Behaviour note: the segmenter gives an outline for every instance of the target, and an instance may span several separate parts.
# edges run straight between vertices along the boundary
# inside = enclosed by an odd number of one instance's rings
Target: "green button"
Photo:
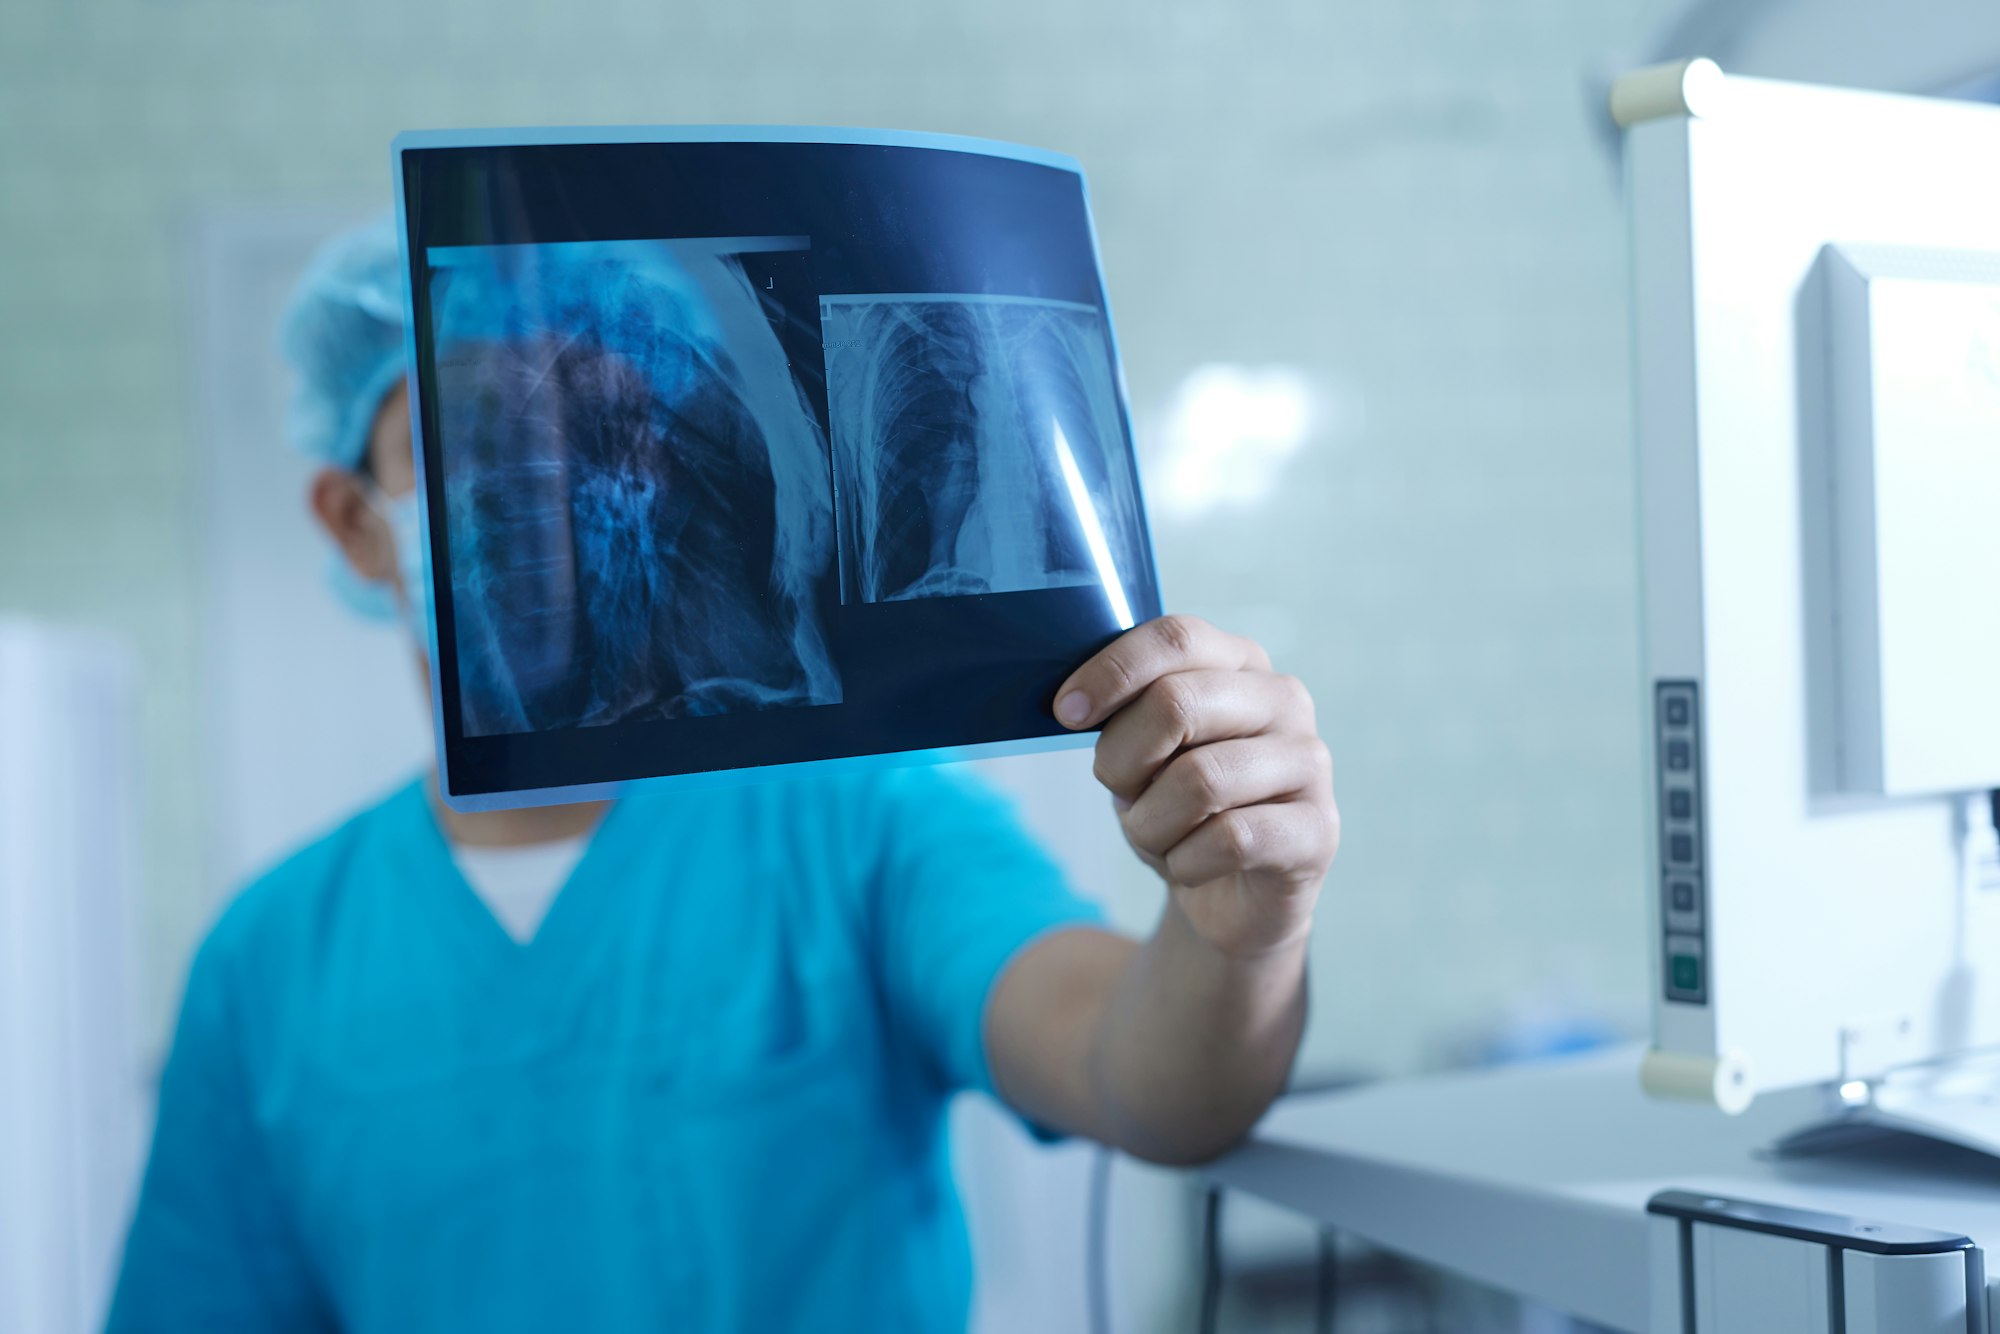
[[[1701,987],[1701,962],[1697,956],[1677,954],[1670,957],[1670,968],[1671,984],[1675,990],[1689,992],[1699,991]]]

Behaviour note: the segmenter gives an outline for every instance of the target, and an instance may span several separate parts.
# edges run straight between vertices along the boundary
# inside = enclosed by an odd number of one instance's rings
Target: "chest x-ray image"
[[[1069,303],[994,296],[907,294],[825,298],[821,307],[840,510],[843,599],[860,602],[1004,592],[1095,583],[1103,576],[1099,560],[1135,569],[1140,529],[1137,497],[1122,459],[1123,433],[1108,345],[1097,310]]]
[[[431,256],[431,307],[437,343],[438,436],[444,462],[461,710],[466,732],[481,735],[839,702],[840,688],[815,600],[834,558],[826,441],[785,358],[782,302],[760,299],[752,270],[776,292],[777,259],[799,257],[804,243],[779,237],[445,248]]]
[[[1159,593],[1081,173],[1068,158],[981,141],[872,132],[696,129],[405,134],[396,149],[414,342],[415,417],[436,631],[432,686],[445,799],[465,810],[582,798],[643,780],[1080,743],[1050,716],[1054,688],[1090,654],[1159,608]]]

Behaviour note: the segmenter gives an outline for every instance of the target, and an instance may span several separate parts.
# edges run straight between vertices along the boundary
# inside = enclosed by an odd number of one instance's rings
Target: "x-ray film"
[[[983,141],[866,131],[701,129],[409,133],[395,144],[399,208],[408,261],[414,416],[433,603],[431,671],[444,796],[461,810],[579,799],[643,780],[691,782],[813,765],[900,762],[1081,743],[1050,716],[1054,688],[1093,651],[1161,607],[1083,179],[1068,158]]]

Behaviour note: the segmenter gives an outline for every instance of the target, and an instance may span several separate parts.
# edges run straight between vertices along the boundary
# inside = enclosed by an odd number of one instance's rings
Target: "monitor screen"
[[[871,757],[1018,748],[1066,735],[1049,713],[1055,687],[1096,649],[1161,607],[1083,178],[1067,158],[975,140],[817,131],[659,131],[406,134],[397,145],[415,373],[414,411],[434,602],[433,679],[445,797],[463,808],[573,799],[600,785]]]

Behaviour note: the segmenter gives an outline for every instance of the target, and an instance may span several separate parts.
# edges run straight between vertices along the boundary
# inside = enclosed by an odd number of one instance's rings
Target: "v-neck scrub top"
[[[109,1323],[110,1331],[352,1331],[358,1334],[537,1331],[944,1331],[964,1328],[971,1281],[967,1239],[946,1163],[945,1104],[959,1089],[993,1090],[981,1036],[986,995],[1011,957],[1040,932],[1097,919],[991,793],[952,771],[909,769],[623,799],[611,809],[531,942],[511,939],[456,870],[420,782],[402,789],[253,883],[225,912],[194,960],[161,1089],[156,1133]]]

